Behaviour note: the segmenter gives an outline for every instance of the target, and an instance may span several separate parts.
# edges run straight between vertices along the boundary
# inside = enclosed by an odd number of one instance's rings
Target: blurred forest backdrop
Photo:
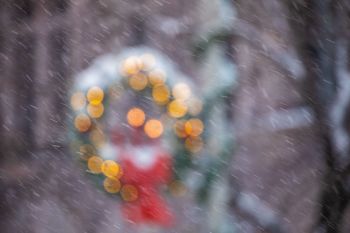
[[[345,0],[109,0],[0,0],[0,7],[0,98],[0,232],[138,232],[118,222],[120,217],[115,204],[93,188],[78,169],[68,149],[66,120],[68,116],[69,91],[75,75],[90,65],[94,58],[107,52],[119,52],[123,47],[143,44],[158,49],[175,61],[182,72],[193,78],[193,82],[202,82],[199,77],[200,69],[196,60],[201,58],[201,54],[216,44],[224,47],[226,56],[236,64],[238,82],[228,100],[231,107],[229,115],[234,126],[226,129],[234,132],[236,148],[232,153],[233,158],[224,179],[230,181],[228,222],[232,222],[232,229],[219,232],[281,232],[300,233],[350,232],[348,203],[350,196],[350,175],[349,119],[350,95],[349,50],[350,2]],[[203,227],[202,209],[196,209],[199,218],[182,216],[181,223],[166,232],[213,232]],[[221,27],[210,27],[222,13],[214,11],[220,6],[233,8],[234,19]],[[185,204],[176,209],[181,215],[187,211]]]

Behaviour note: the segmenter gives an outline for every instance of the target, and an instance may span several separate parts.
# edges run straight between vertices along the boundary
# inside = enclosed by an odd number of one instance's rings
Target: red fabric
[[[144,222],[153,223],[162,225],[167,226],[171,225],[173,217],[168,208],[165,202],[158,193],[154,192],[153,195],[149,195],[143,194],[139,195],[139,197],[137,201],[124,204],[123,208],[123,212],[126,218],[134,222],[139,222],[137,223]]]
[[[148,168],[138,168],[129,157],[125,153],[122,157],[122,165],[124,172],[122,179],[123,184],[131,184],[138,188],[138,199],[133,202],[125,203],[123,207],[123,212],[127,219],[136,222],[145,222],[154,223],[162,225],[171,225],[173,218],[165,201],[158,192],[157,187],[168,182],[171,177],[171,158],[167,153],[159,152],[157,156],[154,164]]]

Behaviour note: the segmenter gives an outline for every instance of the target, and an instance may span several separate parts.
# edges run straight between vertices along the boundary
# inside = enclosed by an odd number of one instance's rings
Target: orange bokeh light
[[[88,169],[93,173],[98,174],[102,172],[101,167],[103,163],[103,161],[100,157],[96,156],[93,156],[89,158],[88,163]]]
[[[91,126],[91,121],[89,117],[85,114],[80,114],[75,118],[74,122],[75,128],[80,132],[85,132],[89,130]]]
[[[159,120],[153,119],[149,120],[148,120],[145,125],[144,130],[147,136],[151,138],[157,138],[161,136],[163,132],[163,127],[162,123]]]
[[[189,120],[185,123],[185,128],[186,134],[187,134],[194,137],[198,136],[203,133],[204,127],[203,123],[200,119],[194,118],[193,118]]]
[[[174,129],[176,135],[181,138],[185,138],[187,135],[185,129],[185,121],[181,120],[177,120],[173,126],[173,130]]]
[[[127,120],[130,125],[134,127],[139,127],[143,125],[145,121],[145,114],[143,110],[135,107],[135,108],[130,109],[127,114]]]

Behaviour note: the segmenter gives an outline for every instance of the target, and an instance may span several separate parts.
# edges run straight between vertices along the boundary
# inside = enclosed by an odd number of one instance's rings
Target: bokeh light
[[[96,105],[100,104],[103,100],[104,96],[104,92],[103,91],[100,87],[94,86],[89,89],[87,93],[87,98],[90,104],[95,105]]]
[[[74,121],[75,128],[80,132],[85,132],[89,130],[91,126],[91,121],[89,117],[85,114],[82,113],[77,116],[76,117]]]
[[[148,82],[147,77],[146,75],[142,73],[139,73],[134,75],[129,78],[129,84],[131,88],[138,91],[142,90],[147,86]]]
[[[187,135],[185,129],[185,121],[183,120],[177,120],[173,126],[174,131],[177,136],[181,138],[185,138]]]
[[[143,125],[145,121],[145,114],[143,110],[135,107],[135,108],[130,109],[127,114],[127,120],[130,125],[134,127],[139,127]]]
[[[154,100],[157,104],[163,105],[167,103],[169,100],[170,93],[169,88],[165,85],[159,84],[161,85],[158,85],[154,86],[152,92],[152,96]]]
[[[101,169],[102,163],[103,165],[103,160],[99,157],[97,156],[93,156],[88,159],[88,168],[91,172],[96,174],[100,174],[102,170]]]
[[[187,100],[191,95],[191,90],[189,86],[187,84],[183,83],[179,83],[175,85],[172,90],[172,93],[175,99],[182,100]]]
[[[133,56],[128,58],[123,62],[122,69],[122,74],[126,76],[134,75],[138,73],[142,67],[142,61],[137,57]]]
[[[83,92],[77,92],[75,93],[71,96],[71,100],[70,101],[72,109],[76,111],[82,110],[85,106],[86,104],[86,100],[85,96]]]
[[[163,127],[162,123],[159,120],[153,119],[147,121],[144,127],[144,130],[147,136],[151,138],[157,138],[161,136],[163,132]]]
[[[198,136],[203,133],[204,127],[203,123],[200,119],[196,118],[193,118],[189,120],[185,123],[185,130],[186,134],[194,137]]]
[[[117,193],[119,192],[121,187],[121,183],[118,179],[114,178],[107,177],[104,181],[103,184],[104,187],[107,192],[112,193],[112,194]]]
[[[169,103],[168,107],[168,111],[169,115],[175,118],[179,118],[184,116],[187,112],[188,108],[185,102],[180,100],[173,100],[173,101]]]
[[[99,118],[103,115],[104,111],[104,107],[102,103],[100,103],[96,105],[90,104],[87,106],[87,111],[91,118]]]
[[[156,70],[151,71],[148,76],[150,84],[154,86],[155,85],[157,85],[164,84],[166,79],[166,75],[163,71],[159,69],[154,69]]]
[[[102,170],[103,174],[107,177],[114,178],[118,177],[118,175],[120,171],[120,166],[115,161],[111,160],[107,160],[103,162],[102,166]]]

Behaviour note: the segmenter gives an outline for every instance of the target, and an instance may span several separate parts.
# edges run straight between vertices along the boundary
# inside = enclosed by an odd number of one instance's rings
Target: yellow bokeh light
[[[84,93],[82,92],[78,92],[74,93],[71,97],[71,101],[70,99],[71,106],[73,109],[73,110],[77,111],[81,110],[85,107],[86,103],[86,99]]]
[[[148,82],[146,75],[139,73],[140,74],[136,74],[129,78],[129,84],[131,88],[138,91],[142,90],[147,86]]]
[[[185,129],[185,121],[181,120],[177,120],[179,121],[176,121],[173,127],[174,130],[176,135],[181,138],[185,138],[187,135]]]
[[[163,85],[156,85],[155,87],[154,85],[152,92],[152,96],[154,100],[156,103],[161,105],[166,104],[169,100],[170,92],[167,86]]]
[[[122,65],[122,74],[127,76],[134,75],[138,73],[142,67],[142,61],[138,57],[132,56],[131,56],[124,61]]]
[[[145,114],[143,110],[139,108],[133,108],[129,110],[127,114],[127,120],[130,125],[134,127],[139,127],[143,125],[145,121]]]
[[[115,161],[109,160],[107,160],[103,162],[102,166],[102,170],[103,174],[107,177],[114,178],[118,177],[119,171],[120,173],[120,168],[119,163],[118,165]]]
[[[80,114],[75,118],[74,122],[75,128],[80,132],[85,132],[89,130],[91,126],[91,121],[89,117],[85,114]]]
[[[173,100],[173,101],[169,103],[168,108],[168,113],[171,117],[178,118],[183,117],[187,112],[188,108],[185,102],[183,101],[177,100]]]
[[[110,178],[108,177],[104,180],[103,185],[104,187],[107,192],[114,194],[114,193],[118,193],[120,190],[121,186],[121,182],[119,180],[115,178]]]
[[[197,153],[198,152],[202,149],[203,145],[203,142],[201,138],[199,137],[188,137],[185,141],[185,148],[189,151],[193,153]]]
[[[162,123],[159,120],[153,119],[147,121],[144,127],[144,130],[147,136],[151,138],[157,138],[161,136],[163,132],[163,127]]]
[[[121,190],[121,196],[123,199],[123,200],[128,202],[135,201],[138,197],[138,191],[136,187],[132,185],[127,184],[123,186]]]
[[[203,107],[203,103],[200,99],[193,97],[192,97],[188,100],[188,105],[189,107],[188,111],[192,116],[196,116],[201,113]]]
[[[187,134],[194,137],[198,136],[203,133],[204,127],[203,123],[200,119],[194,118],[193,118],[189,120],[185,123],[185,130],[186,134]]]
[[[100,104],[103,100],[104,96],[104,92],[103,91],[100,87],[94,86],[89,89],[87,93],[87,98],[90,104],[95,105],[96,105]]]
[[[100,157],[96,156],[93,156],[88,159],[88,169],[93,173],[98,174],[102,172],[101,167],[103,163],[103,161]]]
[[[90,117],[95,118],[99,118],[103,115],[104,111],[104,107],[102,103],[95,105],[89,104],[87,107],[87,111],[90,116]]]
[[[153,86],[156,85],[164,84],[166,79],[166,75],[165,74],[162,70],[156,69],[152,71],[151,71],[148,76],[149,80],[149,81]]]
[[[175,85],[172,90],[172,93],[175,99],[182,100],[187,100],[191,95],[191,90],[189,86],[187,84],[183,83],[179,83]]]
[[[143,54],[140,58],[142,62],[143,66],[142,69],[147,71],[148,70],[152,69],[155,65],[156,61],[155,57],[151,54]]]

